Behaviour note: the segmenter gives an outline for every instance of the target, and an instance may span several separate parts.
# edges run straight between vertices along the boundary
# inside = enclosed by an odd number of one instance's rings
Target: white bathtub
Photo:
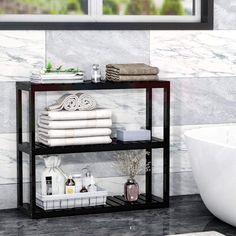
[[[194,177],[200,192],[200,194],[206,206],[215,216],[229,224],[236,226],[236,125],[229,126],[203,128],[191,130],[186,132],[185,135],[191,161]]]

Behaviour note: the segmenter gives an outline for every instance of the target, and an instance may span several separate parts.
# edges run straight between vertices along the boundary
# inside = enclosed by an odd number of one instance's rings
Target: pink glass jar
[[[124,185],[124,195],[126,200],[130,202],[133,202],[138,200],[139,194],[139,187],[138,183],[133,179],[131,178],[129,179],[128,179],[126,183]]]

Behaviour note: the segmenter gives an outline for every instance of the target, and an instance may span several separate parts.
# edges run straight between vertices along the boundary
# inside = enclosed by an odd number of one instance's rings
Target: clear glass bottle
[[[72,177],[75,183],[75,192],[78,193],[79,193],[82,187],[82,179],[80,174],[73,174]]]
[[[101,82],[102,79],[100,66],[97,64],[93,64],[91,74],[91,78],[92,82],[97,83]]]

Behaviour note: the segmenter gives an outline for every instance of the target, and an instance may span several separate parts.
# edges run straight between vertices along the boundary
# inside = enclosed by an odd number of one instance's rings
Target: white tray
[[[105,205],[108,192],[102,189],[97,190],[99,191],[93,192],[82,193],[70,194],[54,195],[50,195],[42,196],[41,194],[37,193],[36,194],[36,205],[41,208],[45,210],[63,209],[74,208],[90,206]]]

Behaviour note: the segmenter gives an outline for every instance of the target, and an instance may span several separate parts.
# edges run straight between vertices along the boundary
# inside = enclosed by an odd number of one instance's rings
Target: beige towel
[[[46,138],[73,138],[84,137],[103,136],[107,136],[111,135],[112,132],[110,128],[93,128],[75,129],[66,129],[62,130],[58,129],[48,129],[39,127],[38,130],[38,135],[42,136]]]
[[[112,142],[112,139],[108,136],[100,136],[92,137],[74,138],[56,139],[50,139],[40,135],[38,135],[38,141],[48,146],[61,146],[80,145],[86,145],[103,144],[107,144]]]
[[[100,119],[82,120],[78,120],[60,121],[51,121],[40,117],[40,119],[38,121],[38,126],[45,129],[62,129],[62,130],[67,129],[71,129],[90,128],[108,128],[112,126],[112,120],[110,119]]]
[[[40,113],[39,118],[39,119],[50,120],[78,120],[97,119],[102,119],[111,118],[112,116],[112,111],[109,109],[94,109],[96,110],[88,111],[44,111]]]
[[[134,64],[109,64],[106,66],[108,74],[109,73],[111,73],[123,75],[155,75],[159,73],[159,69],[157,67],[153,67],[145,64],[143,63],[138,63]]]
[[[107,80],[112,81],[120,82],[125,81],[155,81],[159,79],[157,75],[139,75],[141,76],[135,75],[137,76],[133,75],[129,75],[127,76],[123,75],[117,76],[107,75],[106,78]]]

